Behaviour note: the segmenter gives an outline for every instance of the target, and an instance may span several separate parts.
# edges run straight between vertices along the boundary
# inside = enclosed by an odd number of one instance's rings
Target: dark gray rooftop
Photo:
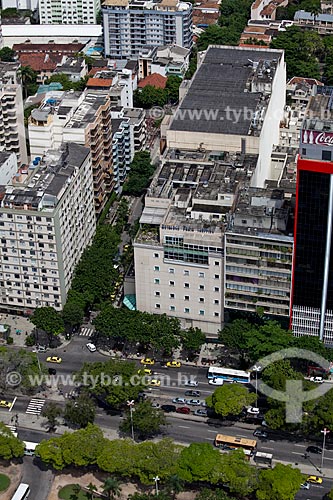
[[[254,49],[246,49],[237,47],[217,46],[210,46],[195,76],[181,105],[172,122],[170,129],[172,130],[243,135],[248,135],[252,117],[260,101],[261,93],[249,92],[247,84],[250,78],[257,78],[254,66],[258,61],[277,61],[281,56],[281,51]],[[270,73],[273,77],[275,69],[272,64]],[[245,108],[247,112],[242,112]]]

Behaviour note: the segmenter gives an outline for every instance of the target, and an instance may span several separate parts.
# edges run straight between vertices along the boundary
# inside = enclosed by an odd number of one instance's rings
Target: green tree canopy
[[[89,424],[86,428],[72,433],[65,433],[60,437],[44,440],[37,446],[35,454],[40,457],[42,461],[57,470],[61,470],[67,466],[71,465],[79,467],[86,467],[90,465],[95,465],[107,442],[103,435],[102,431],[96,426]]]
[[[133,160],[130,167],[130,170],[127,181],[125,183],[123,189],[123,193],[127,195],[136,196],[141,196],[144,191],[148,186],[151,178],[155,170],[155,166],[151,164],[151,159],[149,151],[141,151],[136,153],[135,154]]]
[[[13,62],[15,58],[15,52],[9,47],[2,47],[4,48],[0,49],[0,60],[4,62]]]
[[[165,413],[158,409],[152,407],[150,401],[144,401],[135,405],[135,407],[132,412],[134,436],[143,439],[159,434],[162,426],[166,425]],[[121,431],[131,435],[131,418],[129,410],[127,416],[122,422],[119,427]]]
[[[238,384],[225,384],[222,386],[217,388],[212,395],[205,399],[208,405],[208,406],[214,409],[215,413],[224,417],[231,415],[239,415],[245,407],[254,403],[256,396],[254,393],[250,393],[246,387]]]
[[[256,495],[258,500],[294,500],[296,494],[304,480],[304,477],[299,469],[294,468],[290,465],[277,464],[273,469],[262,470],[259,475],[258,490],[257,488]]]
[[[1,422],[0,423],[0,457],[5,460],[10,460],[14,458],[18,458],[23,457],[24,453],[24,446],[23,442],[14,436],[10,429]]]
[[[212,447],[210,443],[193,443],[188,447],[184,448],[181,452],[178,464],[178,476],[187,482],[206,481],[215,484],[220,480],[222,461],[222,456],[220,452]]]
[[[138,400],[139,393],[145,388],[144,379],[137,374],[137,367],[134,362],[124,362],[111,359],[105,362],[85,363],[78,374],[78,378],[83,382],[86,387],[89,394],[107,403],[111,406],[115,408],[123,407],[127,400]]]
[[[90,397],[84,393],[81,393],[75,401],[71,400],[67,401],[64,413],[64,418],[70,425],[77,426],[82,428],[86,427],[89,423],[93,424],[95,417],[96,409],[94,404]]]
[[[62,334],[64,331],[64,323],[62,318],[60,314],[52,307],[39,307],[41,308],[36,308],[30,318],[30,321],[38,328],[43,330],[48,334],[56,336]]]
[[[206,337],[204,333],[198,328],[189,328],[189,329],[182,332],[182,344],[183,348],[192,353],[197,353],[200,349],[202,345],[206,342]]]

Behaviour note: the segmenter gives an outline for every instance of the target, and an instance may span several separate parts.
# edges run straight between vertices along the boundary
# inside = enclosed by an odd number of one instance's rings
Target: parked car
[[[170,361],[166,363],[166,367],[176,368],[180,368],[181,367],[181,363],[178,361],[172,360],[174,361]]]
[[[152,402],[151,404],[152,408],[158,409],[159,407],[160,409],[160,404],[156,402]]]
[[[190,414],[190,410],[191,412],[190,408],[186,407],[180,407],[176,409],[177,414],[178,413],[185,414]]]
[[[268,437],[268,436],[267,432],[263,431],[260,429],[256,429],[253,434],[255,436],[260,438],[267,439]]]
[[[260,413],[260,412],[259,408],[255,407],[251,407],[247,409],[247,413],[252,415],[256,415]]]
[[[215,378],[211,379],[207,382],[211,385],[222,386],[224,382],[223,379],[218,378]]]
[[[310,377],[310,381],[316,383],[322,383],[324,382],[323,377],[319,376],[313,377],[314,376]]]
[[[172,401],[173,403],[178,404],[186,404],[186,399],[184,398],[174,398]]]
[[[200,391],[193,390],[189,390],[185,392],[185,396],[200,397]]]
[[[144,369],[139,369],[137,373],[140,375],[152,375],[152,370],[147,368],[142,368]]]
[[[142,359],[141,359],[140,363],[144,365],[154,365],[155,363],[155,361],[153,359],[149,358],[144,358]]]
[[[305,490],[309,490],[310,488],[310,483],[308,482],[306,482],[302,484],[301,485],[300,489]]]
[[[194,415],[197,416],[207,416],[207,410],[203,409],[197,409],[196,411],[195,409]]]
[[[198,406],[201,405],[201,401],[197,399],[189,399],[191,400],[186,400],[186,404],[194,406]]]
[[[187,386],[192,387],[196,387],[198,386],[198,382],[196,380],[192,379],[188,379],[185,383],[184,385]]]
[[[162,405],[161,408],[164,412],[168,413],[172,412],[176,412],[176,406],[172,405]]]
[[[311,483],[318,484],[322,484],[323,480],[322,478],[317,476],[311,475],[310,477],[309,475],[306,482]]]
[[[57,372],[55,368],[48,368],[48,374],[51,375],[56,375]]]
[[[308,453],[321,454],[322,452],[322,448],[318,446],[311,445],[307,447],[306,452]]]
[[[156,387],[160,387],[161,383],[161,381],[157,379],[151,379],[148,383],[149,386]]]

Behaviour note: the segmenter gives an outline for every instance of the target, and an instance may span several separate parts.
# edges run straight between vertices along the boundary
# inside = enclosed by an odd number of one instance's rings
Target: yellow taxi
[[[1,400],[0,403],[0,407],[5,408],[10,408],[12,407],[12,403],[8,402],[4,400]]]
[[[126,251],[130,248],[130,247],[131,246],[127,244],[126,245],[125,244],[123,248],[125,252]]]
[[[310,483],[318,484],[322,484],[323,480],[322,478],[317,476],[311,475],[310,477],[309,475],[306,481]]]
[[[55,356],[50,357],[52,356],[46,358],[46,361],[52,363],[60,363],[62,362],[62,358]]]
[[[152,370],[147,368],[143,368],[145,369],[139,369],[137,373],[140,375],[152,375]]]
[[[170,361],[166,363],[167,368],[168,367],[175,368],[179,368],[181,367],[181,363],[178,361],[172,360],[174,361]]]
[[[151,379],[148,383],[149,386],[158,387],[161,385],[161,381],[157,379]]]
[[[154,359],[150,358],[145,358],[141,359],[140,363],[143,365],[154,365],[155,363]]]

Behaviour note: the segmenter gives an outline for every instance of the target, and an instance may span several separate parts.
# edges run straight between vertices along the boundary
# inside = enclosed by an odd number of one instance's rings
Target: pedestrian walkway
[[[29,404],[25,413],[29,414],[40,415],[40,414],[45,403],[45,400],[43,399],[39,399],[33,398],[29,403]]]
[[[86,327],[82,327],[80,331],[79,336],[84,336],[89,337],[93,336],[94,332],[94,329]]]

